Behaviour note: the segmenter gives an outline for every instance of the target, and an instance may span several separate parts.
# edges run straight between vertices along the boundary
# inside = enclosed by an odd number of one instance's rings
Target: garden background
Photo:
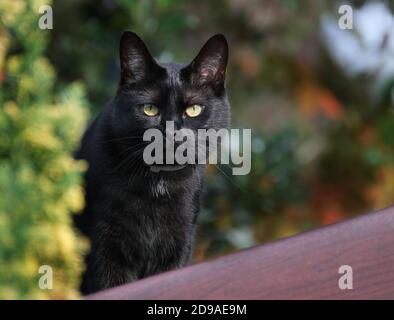
[[[289,236],[392,204],[394,191],[394,1],[348,1],[354,11],[354,30],[341,30],[338,25],[340,1],[318,0],[249,0],[190,1],[186,0],[54,0],[1,0],[0,5],[0,298],[77,298],[80,275],[83,269],[82,256],[90,244],[72,229],[72,215],[83,207],[82,175],[87,165],[73,160],[72,155],[87,122],[94,117],[115,93],[119,75],[118,48],[121,32],[131,29],[142,37],[153,54],[161,61],[190,62],[207,38],[218,32],[226,34],[230,45],[230,57],[227,86],[232,109],[233,128],[252,128],[253,145],[252,170],[248,176],[232,176],[229,167],[208,167],[202,210],[199,220],[195,258],[198,262],[258,244]],[[51,265],[54,270],[54,288],[46,291],[38,288],[40,265]],[[39,7],[46,4],[53,5],[53,30],[38,29]]]

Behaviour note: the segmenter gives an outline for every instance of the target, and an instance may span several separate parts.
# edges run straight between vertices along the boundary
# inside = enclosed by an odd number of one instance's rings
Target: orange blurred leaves
[[[335,96],[331,91],[321,86],[310,81],[305,81],[300,84],[296,90],[296,97],[301,111],[306,117],[310,118],[315,116],[319,114],[323,114],[326,118],[334,120],[341,118],[343,111],[343,107],[339,100]]]
[[[394,195],[394,167],[384,167],[379,170],[378,179],[376,183],[368,188],[366,193],[366,197],[371,201],[374,209],[380,209],[388,206],[393,203]]]

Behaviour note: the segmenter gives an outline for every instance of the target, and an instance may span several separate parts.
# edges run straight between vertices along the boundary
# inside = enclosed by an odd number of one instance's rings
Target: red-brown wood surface
[[[394,207],[390,208],[265,245],[259,246],[210,261],[165,273],[95,294],[88,297],[90,299],[394,299]],[[341,265],[350,265],[353,270],[353,290],[340,290],[338,284],[340,276],[338,270]]]

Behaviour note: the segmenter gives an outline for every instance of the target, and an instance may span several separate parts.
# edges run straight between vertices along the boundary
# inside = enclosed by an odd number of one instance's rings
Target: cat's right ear
[[[221,34],[216,34],[209,39],[202,48],[195,59],[192,62],[185,70],[189,72],[191,82],[198,85],[204,85],[209,84],[222,86],[225,80],[225,76],[228,59],[228,44],[226,38]]]
[[[119,51],[121,71],[121,84],[129,83],[133,83],[145,80],[150,76],[152,76],[163,70],[156,62],[149,52],[146,46],[140,37],[136,34],[127,30],[122,35],[120,42],[120,47]]]

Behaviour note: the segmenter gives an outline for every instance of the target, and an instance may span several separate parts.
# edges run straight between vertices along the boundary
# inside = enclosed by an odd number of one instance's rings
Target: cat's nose
[[[181,143],[182,145],[182,141],[179,141],[180,137],[183,137],[184,135],[181,124],[173,121],[167,121],[164,128],[164,132],[166,139],[170,139],[174,145],[176,147],[178,147]]]
[[[171,130],[180,130],[182,127],[182,122],[176,117],[167,117],[161,121],[163,121],[162,125],[164,129],[165,128],[166,131]]]

